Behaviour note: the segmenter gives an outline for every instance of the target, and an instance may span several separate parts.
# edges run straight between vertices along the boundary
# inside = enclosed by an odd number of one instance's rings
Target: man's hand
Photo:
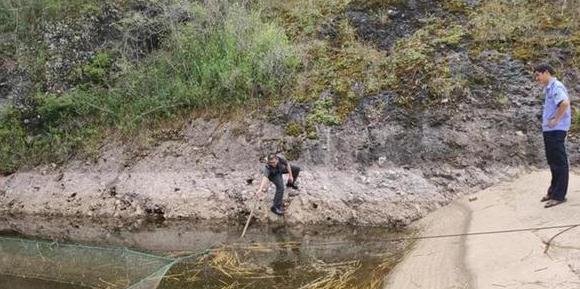
[[[256,191],[256,198],[261,201],[263,200],[264,196],[263,192],[267,191],[267,186],[268,178],[267,178],[263,176],[261,181],[260,184],[258,191]]]
[[[290,184],[293,184],[294,180],[293,181],[293,176],[290,176],[289,174],[287,182]]]
[[[548,127],[552,128],[556,126],[558,123],[558,121],[554,118],[550,118],[552,119],[549,119],[548,123]]]
[[[262,190],[258,190],[255,194],[257,199],[260,201],[262,201],[264,197],[263,191]]]

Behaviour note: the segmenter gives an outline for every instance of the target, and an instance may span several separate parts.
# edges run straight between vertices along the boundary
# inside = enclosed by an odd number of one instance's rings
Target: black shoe
[[[277,208],[273,206],[272,205],[271,210],[273,213],[281,216],[285,214],[283,213],[285,213],[283,209]]]
[[[294,183],[288,183],[287,182],[286,187],[292,188],[296,190],[299,190],[299,187]]]

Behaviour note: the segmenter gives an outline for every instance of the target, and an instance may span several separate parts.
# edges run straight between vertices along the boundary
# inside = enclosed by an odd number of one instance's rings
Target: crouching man
[[[297,190],[296,181],[300,171],[299,167],[290,165],[288,161],[282,157],[275,154],[270,154],[267,158],[267,163],[262,170],[262,179],[258,190],[256,193],[257,197],[261,199],[264,192],[268,187],[267,185],[269,180],[276,185],[276,190],[271,211],[278,215],[282,215],[285,213],[283,203],[284,187],[283,174],[288,174],[288,178],[286,186]]]

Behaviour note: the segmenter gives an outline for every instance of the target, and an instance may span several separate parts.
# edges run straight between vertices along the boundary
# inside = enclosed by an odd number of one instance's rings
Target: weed
[[[331,98],[322,98],[314,103],[314,108],[312,112],[308,117],[308,121],[316,123],[321,123],[327,125],[336,125],[340,123],[339,119],[335,112],[333,102]]]
[[[580,1],[565,1],[560,5],[556,2],[546,2],[529,0],[511,1],[494,0],[482,3],[481,7],[470,16],[470,33],[473,38],[476,49],[494,49],[504,52],[513,53],[514,57],[527,61],[534,61],[539,59],[547,48],[554,47],[574,48],[569,40],[571,31],[578,31],[579,26],[576,20],[580,15],[580,11],[573,5],[578,5]]]
[[[95,54],[89,63],[84,65],[76,74],[80,74],[82,79],[89,81],[95,84],[102,85],[109,83],[110,79],[111,70],[113,62],[113,57],[108,53],[104,52],[100,52]]]
[[[303,126],[298,122],[290,122],[286,127],[286,135],[296,137],[302,135],[304,131],[304,130]]]
[[[111,127],[121,130],[126,137],[139,133],[141,128],[154,128],[162,119],[174,117],[186,109],[218,106],[222,107],[242,105],[251,99],[258,99],[277,94],[291,81],[298,62],[293,47],[280,27],[273,23],[263,22],[259,11],[249,10],[244,6],[223,0],[215,0],[204,3],[194,3],[188,8],[193,20],[184,24],[173,23],[173,29],[159,49],[138,63],[118,59],[120,71],[115,82],[110,81],[114,57],[106,51],[98,53],[77,71],[77,75],[96,86],[79,86],[60,95],[46,94],[41,90],[30,99],[33,105],[28,108],[25,115],[16,112],[6,113],[0,135],[1,153],[0,159],[5,160],[3,171],[8,172],[22,165],[48,161],[59,162],[85,150],[84,144],[100,138],[101,127]],[[53,0],[61,4],[59,13],[75,5]],[[38,56],[38,68],[46,61],[43,56]],[[39,4],[39,10],[29,10],[33,12],[52,13],[41,9],[43,5]],[[222,8],[214,10],[216,4]],[[0,19],[8,17],[3,13]],[[19,148],[15,154],[13,147]]]

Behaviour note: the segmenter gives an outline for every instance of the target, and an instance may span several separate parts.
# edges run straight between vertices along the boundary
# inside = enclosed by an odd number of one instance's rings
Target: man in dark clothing
[[[270,154],[267,158],[267,163],[262,170],[262,179],[258,190],[255,194],[259,197],[261,197],[263,192],[267,189],[268,180],[274,183],[276,187],[276,191],[271,211],[279,216],[284,214],[283,200],[284,189],[283,174],[288,174],[288,179],[286,186],[297,190],[298,188],[295,184],[300,171],[299,167],[290,165],[288,161],[282,157],[275,154]]]
[[[571,115],[570,102],[567,91],[564,85],[554,77],[554,71],[552,67],[546,64],[539,64],[534,69],[534,74],[536,81],[540,83],[544,88],[545,97],[543,111],[542,125],[547,161],[550,167],[552,177],[550,185],[546,195],[541,200],[542,202],[547,201],[545,208],[553,207],[566,201],[566,196],[569,178],[569,167],[565,144],[567,133],[571,125]]]

